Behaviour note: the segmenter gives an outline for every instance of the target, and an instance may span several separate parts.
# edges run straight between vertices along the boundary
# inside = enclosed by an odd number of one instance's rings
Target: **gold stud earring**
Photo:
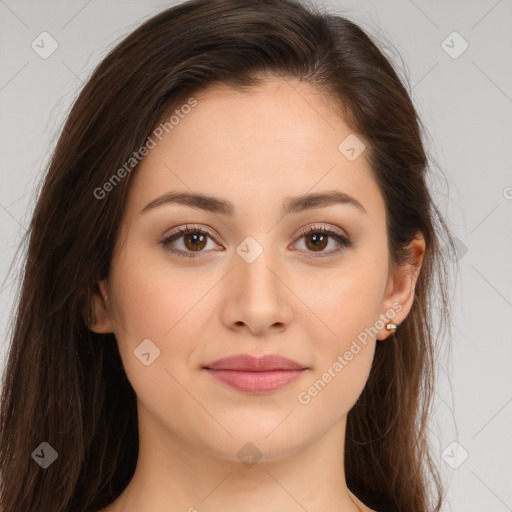
[[[386,325],[386,329],[389,331],[391,331],[391,336],[395,334],[397,327],[397,325],[391,322]]]

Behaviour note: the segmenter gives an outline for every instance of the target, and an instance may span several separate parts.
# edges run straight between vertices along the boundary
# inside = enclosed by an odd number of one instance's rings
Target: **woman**
[[[446,273],[440,250],[440,233],[450,234],[426,187],[427,158],[421,140],[420,121],[404,86],[386,58],[364,32],[349,20],[291,0],[194,0],[177,5],[148,20],[111,51],[91,76],[72,108],[57,145],[32,220],[22,288],[3,385],[0,450],[2,478],[2,511],[212,511],[216,510],[407,511],[439,510],[443,499],[442,485],[428,448],[427,424],[433,389],[435,338],[432,326],[435,305],[447,324]]]

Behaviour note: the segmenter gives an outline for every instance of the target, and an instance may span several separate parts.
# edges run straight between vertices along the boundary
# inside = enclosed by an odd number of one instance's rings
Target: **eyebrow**
[[[171,191],[149,202],[140,212],[141,214],[164,204],[181,204],[196,209],[230,216],[234,216],[235,208],[232,202],[225,200],[201,194],[185,192],[179,192]],[[339,191],[327,191],[325,192],[305,194],[297,197],[286,197],[283,205],[282,212],[283,216],[289,214],[302,212],[311,209],[321,208],[337,204],[350,205],[356,207],[361,213],[368,214],[363,206],[358,200],[347,194]]]

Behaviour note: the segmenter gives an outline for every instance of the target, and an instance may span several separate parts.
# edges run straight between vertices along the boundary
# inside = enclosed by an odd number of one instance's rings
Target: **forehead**
[[[365,151],[353,161],[343,153],[343,142],[356,136],[326,98],[319,91],[309,84],[276,79],[243,91],[217,85],[194,94],[192,99],[196,102],[194,108],[175,108],[173,122],[160,131],[159,137],[152,136],[155,146],[143,159],[134,176],[129,201],[132,207],[140,209],[157,196],[172,190],[195,192],[229,200],[240,213],[261,213],[262,204],[270,208],[274,201],[280,208],[283,198],[324,190],[339,190],[361,200],[370,215],[382,215],[384,206],[382,198],[366,159]],[[181,105],[192,104],[189,97]]]

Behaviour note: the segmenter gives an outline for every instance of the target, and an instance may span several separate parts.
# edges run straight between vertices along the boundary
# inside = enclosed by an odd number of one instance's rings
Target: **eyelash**
[[[170,243],[188,234],[196,233],[198,234],[205,235],[214,240],[214,238],[210,232],[201,228],[185,226],[169,236],[160,242],[166,251],[181,256],[193,258],[202,257],[198,255],[205,251],[189,252],[175,249],[170,246]],[[334,254],[338,254],[345,249],[353,246],[353,242],[348,238],[324,226],[318,227],[312,227],[307,228],[301,232],[297,241],[308,235],[320,233],[326,235],[327,235],[337,241],[341,248],[324,254],[318,253],[314,256],[306,256],[310,258],[319,258],[328,257]],[[311,253],[315,251],[307,251]]]

